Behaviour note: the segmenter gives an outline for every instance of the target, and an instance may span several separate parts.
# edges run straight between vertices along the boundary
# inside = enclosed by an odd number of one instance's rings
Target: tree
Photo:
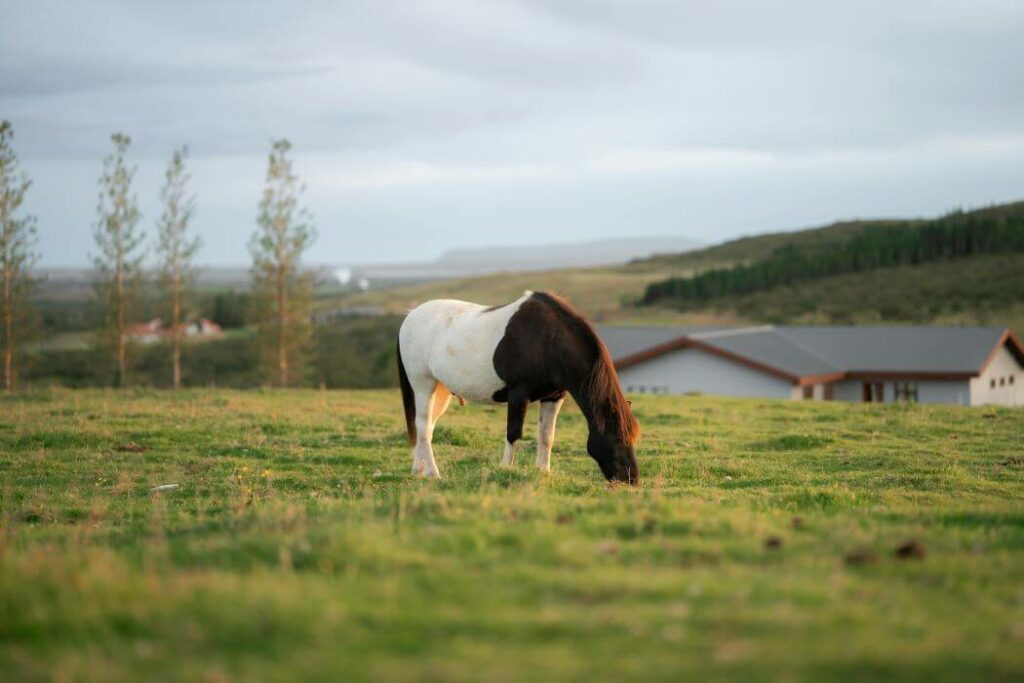
[[[165,173],[165,182],[160,195],[164,210],[158,223],[157,248],[161,271],[161,288],[166,299],[171,327],[172,376],[174,389],[180,388],[181,374],[182,310],[190,298],[192,279],[192,259],[200,244],[199,237],[190,237],[187,231],[189,222],[194,214],[195,197],[188,194],[187,187],[190,177],[185,168],[188,152],[187,145],[175,151]]]
[[[99,180],[98,220],[93,234],[100,253],[93,258],[98,272],[97,292],[104,307],[103,341],[112,350],[117,363],[116,386],[124,386],[127,376],[127,353],[126,346],[127,326],[136,298],[141,268],[143,234],[136,229],[140,216],[131,186],[136,169],[126,166],[125,155],[131,143],[130,137],[116,132],[111,138],[115,148],[104,160],[102,173]]]
[[[16,379],[16,362],[22,337],[17,333],[24,329],[28,312],[27,293],[32,283],[30,273],[37,256],[34,250],[36,235],[35,217],[30,214],[21,214],[20,210],[32,181],[19,169],[19,161],[12,145],[13,127],[8,121],[0,121],[0,275],[2,287],[0,343],[3,349],[3,369],[4,387],[7,393],[13,392]]]
[[[301,256],[315,238],[311,214],[299,206],[299,199],[304,189],[294,172],[288,155],[291,145],[286,139],[273,141],[266,178],[266,187],[259,205],[258,226],[251,240],[253,295],[263,366],[267,377],[283,387],[301,375],[307,362],[310,336],[310,306],[314,281],[311,273],[301,271]]]

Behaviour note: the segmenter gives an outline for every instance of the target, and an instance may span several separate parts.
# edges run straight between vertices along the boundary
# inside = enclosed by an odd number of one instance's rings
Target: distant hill
[[[319,278],[323,283],[345,285],[363,280],[372,289],[430,282],[460,277],[481,276],[499,272],[506,273],[573,268],[619,266],[638,259],[650,258],[660,254],[685,252],[700,247],[700,243],[690,238],[673,236],[637,236],[637,237],[527,245],[459,248],[447,250],[435,259],[421,262],[362,264],[320,264],[313,266],[319,273]],[[43,292],[47,299],[60,300],[86,299],[92,297],[94,275],[92,269],[77,267],[38,268]],[[251,276],[249,266],[221,266],[199,265],[196,270],[196,282],[200,289],[208,290],[248,288]]]
[[[844,232],[820,231],[812,238],[780,244],[767,254],[744,262],[710,268],[691,275],[672,277],[647,285],[641,304],[665,304],[682,308],[697,308],[727,298],[772,291],[780,287],[795,287],[839,276],[892,268],[919,267],[986,256],[1009,254],[1024,254],[1024,202],[968,212],[958,210],[933,220],[878,222],[862,224]]]
[[[843,242],[870,227],[888,227],[898,225],[913,225],[926,222],[922,220],[877,219],[873,220],[855,220],[838,222],[824,226],[784,232],[769,233],[739,238],[701,249],[675,253],[663,253],[647,258],[634,260],[628,265],[635,269],[663,270],[668,269],[690,271],[756,261],[767,257],[777,249],[797,244],[818,249],[824,249]]]
[[[1004,324],[1024,331],[1024,253],[982,253],[915,265],[884,265],[869,271],[833,275],[764,290],[731,294],[681,307],[668,300],[637,307],[651,284],[674,278],[688,278],[715,269],[723,270],[760,263],[781,251],[798,250],[809,257],[834,252],[866,232],[896,230],[914,231],[934,224],[938,219],[895,219],[839,221],[823,227],[745,237],[702,249],[637,259],[622,267],[566,269],[459,278],[347,297],[345,303],[370,303],[398,313],[428,298],[451,297],[493,303],[510,300],[526,289],[552,289],[568,296],[580,309],[598,320],[631,323],[686,322],[715,323],[815,321],[824,323],[882,321]],[[1024,202],[960,213],[969,221],[1002,216],[1014,222],[1024,216]]]
[[[697,241],[684,237],[662,236],[640,236],[627,238],[607,239],[584,242],[453,249],[444,252],[434,263],[444,268],[460,268],[482,273],[500,271],[526,271],[562,268],[578,268],[624,264],[633,260],[653,257],[657,255],[690,251],[700,246]]]

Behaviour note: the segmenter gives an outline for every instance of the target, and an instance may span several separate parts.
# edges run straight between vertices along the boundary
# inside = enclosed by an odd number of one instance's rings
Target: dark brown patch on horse
[[[408,435],[410,445],[415,445],[416,441],[415,412],[416,414],[415,401],[415,395],[407,376],[401,356],[400,341],[396,345],[396,352],[400,386],[402,395]]]
[[[512,443],[520,437],[527,403],[534,401],[556,400],[568,391],[580,407],[590,426],[588,451],[598,462],[607,478],[636,482],[639,476],[633,447],[639,435],[639,426],[621,390],[615,369],[607,349],[591,325],[564,300],[548,292],[534,292],[511,317],[493,355],[494,370],[506,386],[493,395],[493,400],[508,403],[507,439]]]
[[[541,302],[557,314],[563,324],[579,333],[592,346],[588,350],[592,356],[586,391],[595,410],[595,416],[601,429],[608,428],[607,420],[610,411],[617,419],[617,430],[622,444],[635,444],[639,437],[639,425],[631,411],[629,403],[622,392],[614,363],[607,348],[593,327],[563,298],[555,294],[547,292],[536,292],[531,298]]]

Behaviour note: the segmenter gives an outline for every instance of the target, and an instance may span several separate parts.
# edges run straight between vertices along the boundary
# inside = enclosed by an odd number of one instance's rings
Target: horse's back
[[[505,385],[495,372],[493,360],[495,349],[503,337],[510,318],[529,295],[527,294],[514,302],[501,307],[489,307],[469,302],[451,299],[441,299],[428,301],[410,311],[400,329],[399,342],[403,364],[410,377],[431,378],[441,382],[453,393],[471,400],[487,401]]]

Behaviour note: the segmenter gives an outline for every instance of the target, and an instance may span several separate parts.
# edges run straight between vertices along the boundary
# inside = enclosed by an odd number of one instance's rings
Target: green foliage
[[[395,343],[401,319],[397,315],[377,318],[352,318],[315,328],[312,340],[312,360],[309,371],[301,380],[302,386],[312,386],[369,388],[396,386]],[[249,331],[233,331],[220,340],[185,341],[181,354],[181,381],[183,386],[258,387],[265,381],[257,341]],[[108,353],[93,348],[42,349],[26,356],[25,382],[35,386],[96,387],[110,385],[117,373]],[[129,370],[136,385],[166,388],[172,384],[171,359],[167,343],[149,345],[131,345]]]
[[[311,331],[309,324],[314,275],[302,270],[302,255],[315,238],[311,214],[298,203],[304,188],[295,174],[289,157],[290,143],[283,139],[273,142],[266,177],[266,187],[259,205],[258,226],[250,242],[253,261],[252,274],[252,297],[264,371],[268,380],[280,386],[302,382],[308,361],[308,347]]]
[[[224,329],[230,329],[244,327],[249,323],[249,315],[253,307],[249,292],[230,291],[220,292],[208,297],[205,307],[207,317],[216,322]]]
[[[97,274],[96,291],[104,312],[104,323],[99,335],[100,344],[109,350],[118,365],[114,385],[121,386],[126,383],[128,367],[126,334],[135,314],[142,269],[144,235],[136,229],[140,216],[131,185],[137,168],[126,165],[125,157],[132,138],[119,132],[110,136],[115,149],[104,159],[103,168],[99,181],[100,189],[97,209],[98,219],[94,229],[94,236],[98,252],[93,259]]]
[[[1018,454],[1024,411],[635,396],[632,403],[645,428],[638,455],[644,476],[640,488],[608,487],[584,450],[585,424],[571,404],[560,424],[550,474],[534,470],[529,440],[515,468],[499,467],[505,419],[490,406],[453,406],[443,419],[445,440],[435,448],[444,479],[436,482],[411,477],[400,398],[397,391],[133,391],[30,392],[0,401],[0,668],[6,680],[556,680],[573,681],[636,680],[1018,680],[1024,675],[1021,588],[1024,583],[1024,463]],[[898,553],[910,540],[925,553]]]
[[[1024,252],[1024,203],[971,212],[955,211],[941,218],[926,222],[910,222],[865,226],[842,243],[822,246],[811,244],[789,243],[777,248],[767,257],[752,263],[707,270],[691,277],[676,277],[649,284],[642,300],[643,304],[666,303],[685,308],[701,306],[720,298],[770,290],[780,286],[792,286],[849,273],[858,273],[893,267],[929,264],[980,255]]]
[[[331,387],[370,388],[395,386],[397,382],[397,371],[395,346],[402,318],[398,315],[376,318],[353,318],[315,328],[314,337],[313,381]]]
[[[15,386],[26,336],[33,319],[28,297],[33,284],[31,271],[36,259],[36,217],[23,212],[23,202],[32,182],[21,169],[19,160],[13,146],[14,129],[8,120],[0,120],[0,364],[4,391],[11,392]]]
[[[747,319],[779,323],[786,322],[836,323],[847,324],[887,322],[997,324],[1024,330],[1024,254],[1000,256],[981,256],[915,267],[898,267],[838,276],[791,286],[780,286],[767,291],[722,298],[711,304],[717,307],[729,307]]]
[[[182,340],[182,326],[188,319],[188,308],[191,301],[193,279],[192,259],[200,246],[200,238],[188,235],[188,225],[194,214],[195,198],[188,194],[187,186],[190,177],[184,166],[189,150],[184,146],[174,152],[165,174],[165,183],[160,195],[164,209],[157,227],[157,255],[159,259],[161,292],[164,300],[164,313],[162,317],[171,329],[171,349],[172,381],[176,388],[181,382],[180,351]]]

